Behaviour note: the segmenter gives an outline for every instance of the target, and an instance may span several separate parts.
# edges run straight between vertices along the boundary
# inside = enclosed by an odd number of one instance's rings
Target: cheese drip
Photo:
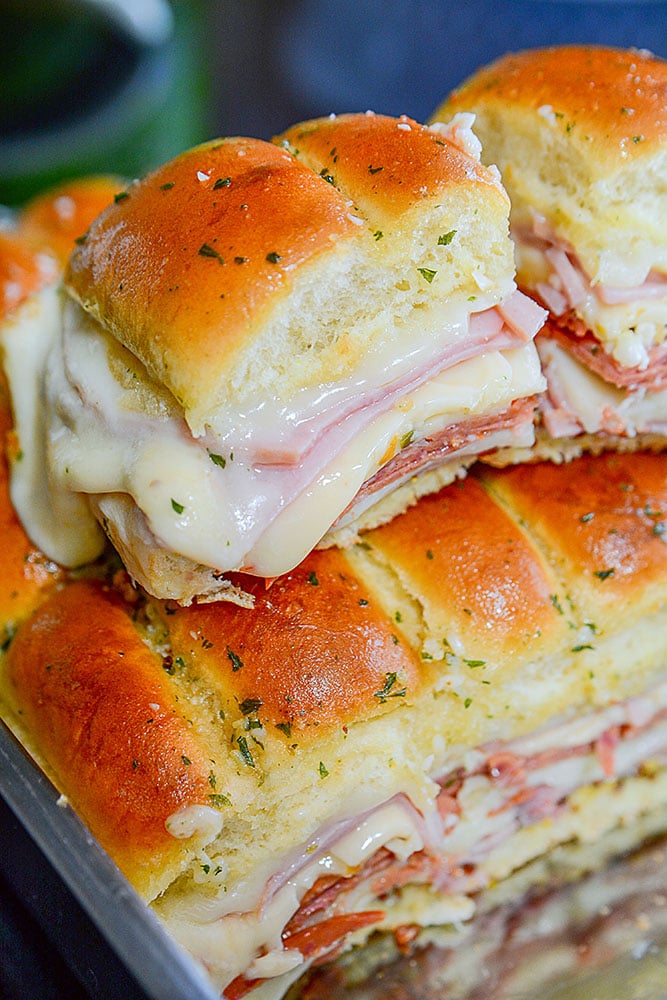
[[[121,350],[114,340],[74,303],[66,302],[62,327],[13,391],[20,395],[23,383],[34,385],[35,417],[26,412],[17,428],[21,442],[33,441],[34,460],[14,469],[26,498],[38,490],[50,496],[53,509],[67,497],[78,505],[76,524],[46,514],[48,504],[18,504],[19,513],[44,551],[58,562],[73,565],[93,559],[101,550],[101,540],[85,495],[124,494],[132,498],[156,547],[222,571],[239,569],[271,577],[291,569],[315,546],[369,477],[408,440],[483,412],[501,412],[516,398],[533,395],[544,386],[534,345],[507,327],[492,298],[480,296],[484,320],[472,346],[469,339],[470,304],[459,304],[440,317],[442,336],[433,337],[433,319],[419,316],[399,330],[391,358],[367,357],[349,380],[307,391],[290,402],[263,398],[254,408],[230,413],[228,434],[194,438],[178,405],[164,390],[150,383],[134,358]]]

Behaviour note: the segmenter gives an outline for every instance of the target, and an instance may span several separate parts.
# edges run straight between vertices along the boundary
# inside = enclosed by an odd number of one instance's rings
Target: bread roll
[[[564,466],[541,463],[501,470],[477,468],[465,479],[427,497],[347,550],[321,549],[272,584],[250,580],[253,611],[227,602],[183,606],[137,593],[113,573],[61,585],[21,626],[7,650],[1,684],[12,724],[167,928],[201,963],[224,998],[280,996],[311,965],[364,940],[375,930],[397,932],[470,920],[484,891],[564,844],[593,845],[619,827],[659,830],[667,818],[667,545],[667,466],[662,455],[634,453],[579,458]]]
[[[482,142],[484,162],[497,164],[512,202],[511,227],[517,250],[517,282],[550,310],[550,318],[537,343],[549,389],[542,403],[537,453],[559,458],[599,448],[665,447],[667,427],[667,62],[646,51],[573,44],[508,54],[476,72],[446,99],[433,118],[441,121],[462,110],[475,114],[475,130]]]
[[[314,546],[354,542],[359,528],[386,521],[421,495],[459,477],[480,452],[533,442],[534,398],[544,385],[532,339],[546,313],[515,288],[513,250],[508,233],[508,200],[495,172],[483,168],[465,117],[431,129],[409,119],[359,113],[301,123],[273,143],[243,138],[218,139],[186,152],[121,193],[94,222],[71,256],[65,276],[63,316],[56,346],[42,371],[48,477],[56,490],[68,491],[88,508],[88,531],[39,531],[39,543],[58,562],[81,565],[95,554],[95,514],[119,552],[132,577],[154,595],[182,602],[225,597],[248,604],[250,588],[229,580],[230,571],[271,578],[293,568]]]
[[[45,250],[56,257],[61,266],[65,264],[79,239],[84,236],[89,225],[127,184],[122,178],[111,175],[89,175],[65,181],[34,196],[21,208],[17,223],[21,236],[37,250]]]

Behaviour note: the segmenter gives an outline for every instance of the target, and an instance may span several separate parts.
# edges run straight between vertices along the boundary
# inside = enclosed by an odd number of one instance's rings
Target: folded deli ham
[[[4,715],[170,933],[194,957],[224,999],[282,997],[310,969],[382,932],[406,949],[426,927],[464,927],[514,872],[526,884],[546,870],[556,879],[560,846],[581,846],[594,866],[597,846],[624,830],[625,843],[667,827],[667,461],[662,454],[635,453],[580,457],[566,464],[536,463],[499,470],[480,466],[346,548],[318,550],[272,584],[250,579],[253,610],[226,601],[183,606],[136,591],[114,558],[79,578],[44,573],[36,587],[22,560],[0,583],[6,635],[0,686]]]
[[[644,51],[575,45],[511,53],[475,73],[448,98],[434,117],[445,118],[464,111],[475,114],[475,130],[482,142],[484,161],[498,165],[512,202],[511,227],[517,250],[517,281],[550,312],[550,319],[536,342],[549,388],[541,401],[538,446],[531,454],[575,454],[583,449],[606,447],[664,447],[667,430],[667,62]]]
[[[15,407],[21,461],[12,463],[12,497],[31,539],[54,560],[72,567],[99,557],[108,534],[133,578],[156,596],[180,600],[228,598],[249,604],[249,588],[230,582],[229,571],[272,578],[292,568],[315,546],[354,542],[359,528],[385,522],[420,496],[458,477],[481,454],[532,445],[535,399],[545,386],[533,340],[547,314],[516,287],[513,248],[508,231],[509,202],[496,172],[481,165],[469,115],[435,127],[369,113],[326,118],[295,126],[273,143],[241,138],[215,140],[187,152],[125,189],[78,239],[60,290],[50,286],[16,314],[1,336]]]

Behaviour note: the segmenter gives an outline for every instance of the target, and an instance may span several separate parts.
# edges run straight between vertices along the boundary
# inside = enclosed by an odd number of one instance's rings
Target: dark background
[[[137,176],[190,145],[217,135],[240,134],[268,138],[304,118],[336,112],[372,110],[426,120],[447,93],[475,68],[507,50],[576,41],[643,47],[667,57],[667,4],[661,0],[618,2],[614,0],[466,0],[400,3],[365,0],[172,0],[170,30],[150,30],[150,13],[162,0],[127,0],[148,19],[143,36],[128,30],[121,13],[105,26],[80,3],[64,4],[58,0],[0,0],[0,203],[15,204],[62,178],[97,171]],[[87,1000],[91,998],[141,1000],[142,995],[0,798],[0,1000]]]

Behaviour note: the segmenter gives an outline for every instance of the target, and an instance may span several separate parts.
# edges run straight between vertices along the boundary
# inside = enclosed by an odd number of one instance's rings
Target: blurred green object
[[[64,179],[95,173],[112,173],[130,178],[139,176],[181,150],[210,137],[208,48],[205,42],[205,3],[195,0],[0,0],[0,203],[14,205]]]

